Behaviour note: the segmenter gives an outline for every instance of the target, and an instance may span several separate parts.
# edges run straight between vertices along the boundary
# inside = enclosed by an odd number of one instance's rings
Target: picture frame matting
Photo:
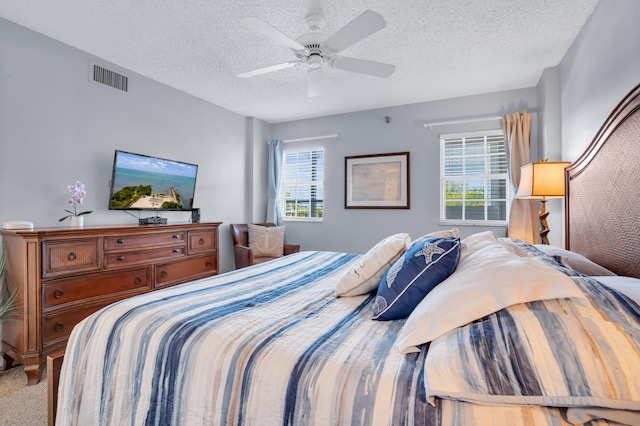
[[[410,170],[410,152],[390,153],[353,156],[345,157],[345,209],[410,209],[410,188],[409,184]]]

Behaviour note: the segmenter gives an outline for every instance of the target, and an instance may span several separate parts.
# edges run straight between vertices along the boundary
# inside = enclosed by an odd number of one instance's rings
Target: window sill
[[[283,222],[307,222],[322,223],[324,219],[320,218],[283,218]]]
[[[508,222],[499,222],[491,221],[493,222],[479,221],[440,221],[438,225],[447,226],[471,226],[494,227],[506,227]]]

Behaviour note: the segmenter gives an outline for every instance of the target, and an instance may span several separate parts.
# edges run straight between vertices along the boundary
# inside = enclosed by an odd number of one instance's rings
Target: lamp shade
[[[540,162],[527,164],[521,167],[520,184],[515,198],[534,199],[558,198],[565,196],[565,178],[564,171],[566,167],[570,165],[570,162],[549,162],[545,160],[541,160]]]

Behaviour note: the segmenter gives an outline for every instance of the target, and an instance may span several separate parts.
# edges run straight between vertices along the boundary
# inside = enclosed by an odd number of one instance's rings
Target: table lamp
[[[521,167],[520,184],[515,198],[528,199],[537,199],[541,200],[541,207],[539,213],[539,231],[540,239],[543,244],[549,244],[548,236],[549,230],[547,219],[549,214],[546,210],[546,202],[548,198],[562,198],[565,194],[565,177],[564,172],[566,167],[570,165],[570,162],[548,162],[547,159],[541,159],[540,162],[527,164]]]

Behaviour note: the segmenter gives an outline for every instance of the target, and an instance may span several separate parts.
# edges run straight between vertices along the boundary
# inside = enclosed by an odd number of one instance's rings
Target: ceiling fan
[[[338,55],[342,51],[368,37],[386,26],[384,18],[379,14],[371,10],[367,10],[361,14],[336,32],[329,36],[320,30],[325,21],[322,12],[309,13],[304,17],[309,28],[309,32],[303,34],[294,40],[276,28],[257,17],[246,17],[241,19],[243,23],[254,30],[291,49],[296,59],[287,62],[256,69],[238,74],[242,78],[248,78],[279,70],[307,64],[308,97],[320,96],[324,79],[323,68],[329,66],[335,69],[385,78],[393,74],[396,66],[388,64]]]

